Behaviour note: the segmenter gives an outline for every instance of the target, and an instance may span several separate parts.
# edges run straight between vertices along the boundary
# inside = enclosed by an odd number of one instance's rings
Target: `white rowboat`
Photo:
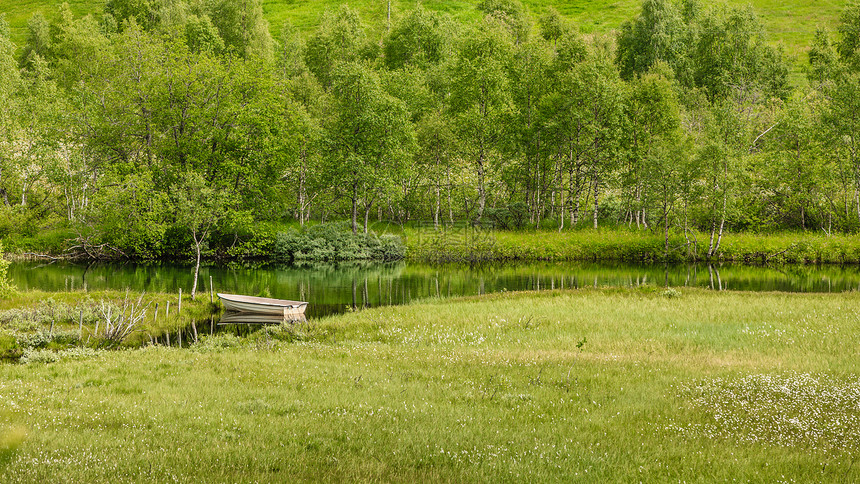
[[[282,316],[286,319],[294,316],[303,315],[307,306],[308,302],[275,299],[249,296],[217,293],[226,310],[246,313],[267,314]]]

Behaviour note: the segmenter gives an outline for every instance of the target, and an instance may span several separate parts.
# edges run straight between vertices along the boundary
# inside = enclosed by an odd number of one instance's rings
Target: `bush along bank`
[[[621,229],[584,230],[560,233],[556,231],[494,231],[471,227],[430,230],[407,229],[404,235],[409,260],[432,262],[474,262],[516,260],[529,261],[599,261],[660,262],[735,262],[751,264],[804,263],[860,264],[860,237],[853,235],[830,235],[807,233],[752,234],[725,234],[718,249],[709,257],[707,235],[699,233],[670,235],[668,252],[662,235]]]
[[[388,234],[378,235],[371,233],[352,233],[344,222],[310,226],[300,230],[292,229],[277,234],[273,243],[272,257],[277,260],[294,262],[305,261],[340,261],[363,260],[393,261],[403,259],[406,254],[406,248],[399,236]]]
[[[360,233],[353,234],[348,223],[336,222],[305,226],[301,228],[272,224],[258,224],[223,233],[216,231],[203,246],[203,259],[222,261],[300,262],[373,261],[394,261],[403,259],[406,255],[406,247],[400,236],[392,234]],[[54,259],[85,260],[190,260],[194,258],[193,243],[189,234],[177,229],[161,235],[132,243],[124,240],[115,240],[105,237],[94,239],[84,251],[72,236],[65,238],[65,243],[57,243],[54,236],[50,241],[38,238],[18,239],[5,239],[11,249],[9,256],[13,259],[22,259],[46,257]],[[93,250],[91,246],[97,246],[100,250]]]

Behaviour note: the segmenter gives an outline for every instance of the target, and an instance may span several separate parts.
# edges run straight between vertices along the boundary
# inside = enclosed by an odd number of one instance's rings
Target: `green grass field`
[[[156,347],[109,352],[47,364],[0,364],[0,462],[3,466],[3,433],[9,443],[27,436],[14,453],[6,452],[5,482],[292,482],[296,481],[595,482],[856,482],[860,477],[860,381],[857,355],[860,294],[802,295],[647,289],[515,293],[369,310],[321,320],[276,339],[261,333],[245,339],[219,335],[190,349]]]
[[[803,56],[810,43],[815,29],[819,27],[834,31],[840,11],[846,4],[845,0],[823,0],[811,1],[789,0],[784,1],[770,0],[727,0],[728,5],[751,5],[763,20],[772,42],[785,44],[788,53],[795,56]],[[379,35],[386,23],[387,1],[302,0],[263,0],[264,12],[272,27],[273,36],[278,34],[284,21],[288,19],[307,32],[317,25],[320,15],[326,8],[348,3],[359,11],[365,24],[374,35]],[[640,10],[641,0],[598,1],[594,0],[577,1],[565,0],[525,0],[524,2],[535,16],[540,15],[547,7],[552,6],[574,21],[586,32],[607,32],[618,27],[624,21],[633,17]],[[20,44],[26,37],[26,22],[36,10],[47,16],[54,15],[58,3],[41,0],[3,0],[0,4],[0,13],[6,13],[12,28],[14,40]],[[424,0],[420,2],[425,8],[447,12],[456,18],[467,19],[475,18],[477,0]],[[70,0],[69,4],[75,14],[99,13],[103,8],[104,0]],[[393,0],[392,7],[394,18],[416,5],[417,0]]]

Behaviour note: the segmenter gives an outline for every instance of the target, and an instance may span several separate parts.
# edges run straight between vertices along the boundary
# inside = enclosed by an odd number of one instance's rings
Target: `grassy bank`
[[[509,231],[476,229],[460,225],[436,231],[431,227],[401,227],[388,223],[373,223],[371,235],[352,235],[345,224],[310,225],[302,230],[296,223],[255,228],[236,245],[234,236],[225,236],[226,242],[206,254],[206,258],[222,261],[268,262],[281,261],[398,260],[405,257],[414,261],[438,262],[503,261],[511,260],[534,261],[721,262],[737,262],[750,264],[805,263],[860,264],[860,237],[854,234],[827,234],[811,232],[786,232],[773,234],[725,233],[718,250],[711,258],[707,257],[709,234],[690,232],[688,240],[681,234],[671,234],[668,254],[662,234],[623,228],[582,229],[574,231],[538,230]],[[32,258],[34,253],[63,258],[70,238],[61,231],[48,232],[32,237],[7,237],[3,242],[8,257],[17,260]],[[178,250],[176,254],[168,251],[157,255],[156,259],[189,260],[191,256]],[[231,242],[237,246],[226,250]]]
[[[185,295],[180,309],[178,294],[155,293],[151,294],[128,293],[116,291],[77,291],[57,292],[25,291],[0,299],[0,361],[55,361],[65,358],[75,358],[92,355],[101,350],[131,349],[154,343],[180,345],[180,332],[187,347],[194,340],[198,325],[204,333],[218,309],[217,304],[210,303],[208,295],[202,294],[194,300]]]
[[[579,230],[570,232],[546,231],[512,231],[478,230],[460,227],[437,232],[431,229],[406,229],[403,235],[407,245],[407,256],[413,260],[430,261],[477,261],[530,260],[563,261],[665,261],[672,262],[691,261],[738,262],[758,264],[771,263],[823,263],[860,264],[860,238],[855,235],[827,235],[815,233],[784,233],[774,234],[724,233],[718,252],[707,258],[708,234],[696,233],[691,235],[689,241],[682,235],[671,235],[668,254],[662,234],[622,229]]]
[[[189,349],[154,347],[133,351],[103,352],[87,359],[38,364],[0,366],[0,419],[29,434],[2,474],[11,482],[197,481],[202,482],[303,481],[455,481],[708,482],[732,480],[767,482],[852,482],[860,479],[860,466],[854,462],[860,440],[860,383],[856,350],[859,295],[789,295],[643,289],[519,293],[369,310],[313,322],[292,340],[217,336]]]

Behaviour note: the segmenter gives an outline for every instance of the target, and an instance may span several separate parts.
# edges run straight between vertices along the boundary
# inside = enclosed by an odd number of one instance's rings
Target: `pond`
[[[506,291],[560,289],[586,287],[655,285],[678,287],[700,287],[722,290],[812,292],[838,292],[860,290],[860,266],[786,265],[765,267],[738,265],[680,264],[676,265],[572,262],[554,263],[517,263],[476,265],[434,265],[400,262],[401,263],[246,267],[238,266],[211,266],[201,268],[199,292],[207,293],[211,277],[216,292],[232,293],[309,301],[307,316],[313,318],[345,312],[348,308],[403,304],[416,299],[473,295]],[[193,267],[171,264],[94,263],[90,264],[19,262],[11,265],[9,273],[19,290],[38,289],[45,291],[123,289],[152,292],[190,292],[193,275]]]

